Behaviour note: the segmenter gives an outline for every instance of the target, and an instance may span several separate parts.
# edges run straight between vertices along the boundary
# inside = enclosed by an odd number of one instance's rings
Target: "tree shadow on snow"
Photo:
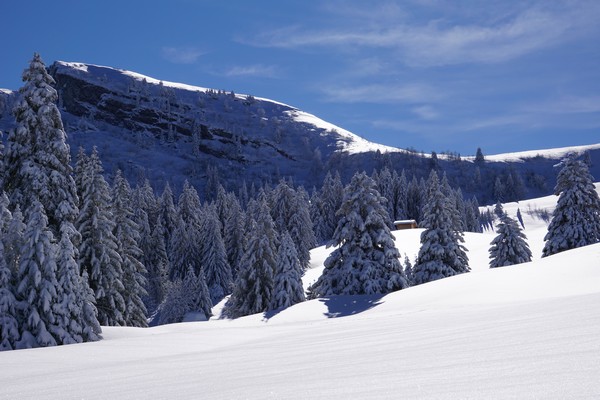
[[[328,310],[325,314],[328,318],[337,318],[355,315],[373,308],[381,304],[381,300],[384,295],[380,294],[376,295],[347,295],[333,296],[317,299],[326,305]]]

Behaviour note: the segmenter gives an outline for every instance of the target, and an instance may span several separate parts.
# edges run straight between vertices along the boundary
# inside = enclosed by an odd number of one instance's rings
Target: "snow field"
[[[600,243],[540,259],[546,224],[524,212],[527,207],[552,209],[558,197],[549,197],[504,206],[512,218],[520,207],[534,259],[531,263],[494,269],[487,268],[489,244],[496,232],[464,235],[472,272],[410,288],[384,296],[349,296],[309,301],[269,315],[259,314],[233,320],[185,323],[148,328],[104,328],[104,340],[93,343],[0,353],[4,372],[0,380],[0,398],[11,399],[144,399],[148,398],[267,399],[597,399],[600,394]],[[420,230],[394,231],[398,249],[412,260],[418,251]],[[311,266],[304,278],[305,286],[318,278],[324,260],[331,249],[313,249]]]

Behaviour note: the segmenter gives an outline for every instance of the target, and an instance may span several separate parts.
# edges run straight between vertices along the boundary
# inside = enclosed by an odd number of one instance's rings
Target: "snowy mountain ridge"
[[[518,152],[496,154],[492,155],[486,155],[485,159],[489,161],[498,162],[523,162],[527,159],[532,158],[539,157],[555,159],[562,159],[570,153],[582,154],[587,151],[600,149],[600,143],[587,145],[574,146],[546,149],[522,151]],[[464,160],[471,161],[475,160],[475,156],[462,157]]]
[[[75,62],[56,61],[52,67],[56,74],[71,74],[93,83],[99,76],[101,80],[105,79],[104,86],[117,90],[131,90],[131,82],[118,76],[134,78],[139,84],[148,84],[177,90],[176,97],[191,97],[196,93],[216,92],[219,90],[156,79],[136,72],[91,64]],[[270,99],[259,97],[253,97],[256,101],[268,103],[290,109],[283,113],[289,116],[294,120],[300,123],[311,125],[313,130],[319,131],[321,135],[332,134],[339,136],[337,143],[337,151],[342,151],[353,153],[376,151],[388,152],[393,151],[404,151],[399,149],[374,143],[364,139],[353,133],[340,127],[325,121],[315,116],[287,104]],[[243,101],[248,99],[249,95],[234,93],[233,96],[238,100]]]
[[[208,179],[208,168],[216,170],[223,185],[229,190],[237,190],[241,182],[246,181],[247,185],[278,182],[281,178],[292,178],[294,182],[307,188],[320,187],[327,172],[340,173],[343,182],[348,182],[355,171],[372,172],[386,167],[399,173],[404,169],[408,178],[426,178],[432,168],[444,170],[452,186],[461,188],[466,198],[476,196],[481,203],[495,201],[498,187],[517,182],[519,195],[514,199],[536,197],[551,193],[557,171],[553,167],[567,151],[589,152],[592,175],[600,177],[600,144],[570,148],[542,150],[486,156],[484,164],[474,162],[474,158],[451,153],[430,154],[375,144],[349,131],[287,104],[254,96],[159,80],[135,72],[91,64],[57,61],[49,67],[59,93],[59,105],[74,159],[80,145],[89,152],[96,145],[108,176],[120,169],[133,185],[146,177],[158,191],[169,181],[177,193],[186,179],[202,192]],[[18,93],[2,89],[0,93],[0,130],[7,132],[15,125],[11,110]]]

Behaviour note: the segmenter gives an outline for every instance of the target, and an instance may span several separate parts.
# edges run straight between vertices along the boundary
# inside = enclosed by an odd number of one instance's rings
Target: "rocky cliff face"
[[[300,183],[318,183],[320,165],[336,151],[343,150],[340,144],[349,141],[347,137],[309,123],[297,121],[295,117],[299,110],[283,104],[249,96],[159,81],[130,72],[83,64],[56,62],[49,68],[59,92],[61,110],[74,143],[89,147],[97,144],[115,154],[121,153],[120,143],[107,144],[106,135],[119,137],[118,142],[128,142],[139,147],[146,157],[128,160],[130,164],[135,164],[137,172],[145,170],[151,175],[157,165],[143,161],[154,151],[159,159],[166,150],[170,153],[168,157],[182,169],[181,175],[189,175],[188,179],[199,181],[208,166],[216,168],[224,181],[246,179],[250,182],[258,180],[276,180],[281,177],[292,176]],[[103,154],[103,159],[112,159],[111,155]]]

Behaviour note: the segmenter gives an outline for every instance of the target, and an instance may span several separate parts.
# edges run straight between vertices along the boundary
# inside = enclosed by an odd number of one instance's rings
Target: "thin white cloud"
[[[433,120],[438,118],[439,114],[432,106],[428,105],[424,105],[420,106],[414,107],[411,110],[412,113],[416,115],[420,118],[424,120]]]
[[[320,90],[325,96],[325,101],[348,103],[371,103],[375,104],[392,103],[400,102],[410,104],[437,101],[445,97],[445,94],[430,85],[424,84],[411,84],[401,85],[379,84],[372,84],[370,85],[342,86],[333,86],[321,87]]]
[[[364,13],[362,18],[348,15],[343,25],[332,28],[305,28],[297,25],[267,32],[263,32],[247,43],[263,47],[292,48],[315,48],[322,47],[343,49],[370,48],[387,49],[399,61],[412,66],[439,66],[469,63],[495,63],[507,61],[572,39],[577,33],[593,25],[593,21],[600,11],[600,7],[592,3],[583,2],[586,7],[581,8],[580,3],[566,3],[566,7],[552,7],[534,6],[516,13],[499,21],[482,19],[474,22],[458,19],[450,21],[443,18],[419,22],[407,20],[402,13],[397,12],[398,18],[371,18],[368,12]],[[370,12],[376,16],[380,14],[381,7]]]
[[[575,114],[596,113],[600,113],[600,96],[595,95],[589,96],[566,95],[561,97],[522,106],[521,111],[529,113],[554,115],[561,114]]]
[[[279,76],[279,71],[277,67],[272,65],[266,65],[259,64],[255,65],[241,66],[236,66],[232,67],[225,71],[223,75],[230,77],[258,77],[275,78]]]
[[[204,53],[198,49],[193,47],[163,47],[161,51],[163,58],[172,63],[179,64],[192,64],[196,62]]]

